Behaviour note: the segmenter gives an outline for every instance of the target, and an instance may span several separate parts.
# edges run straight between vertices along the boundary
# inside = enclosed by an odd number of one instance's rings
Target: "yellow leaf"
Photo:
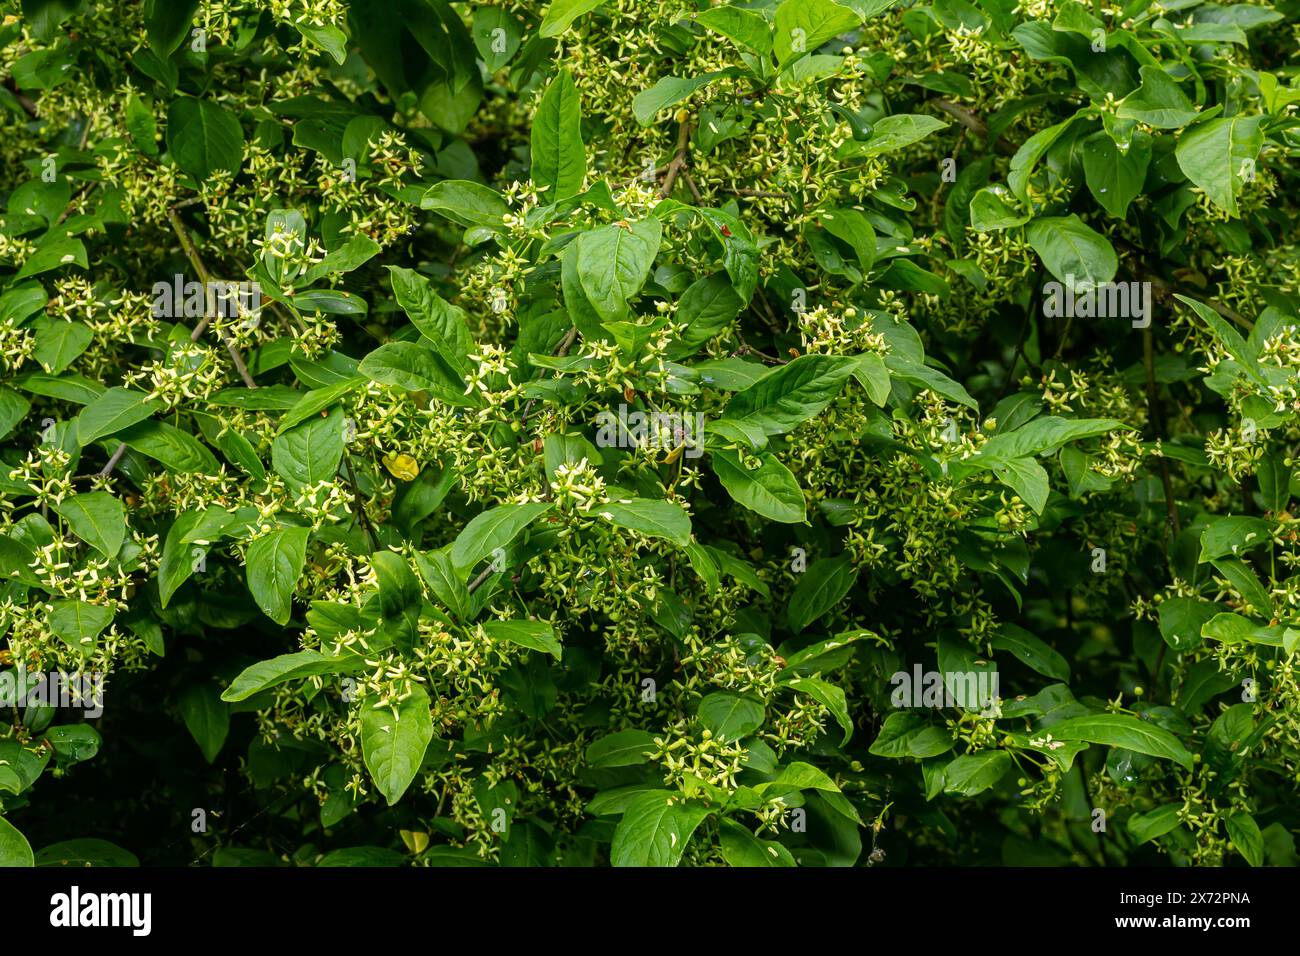
[[[383,462],[388,471],[395,477],[403,481],[411,481],[418,477],[420,470],[418,463],[412,456],[404,454],[384,455]]]
[[[415,832],[407,830],[400,830],[399,833],[405,845],[414,854],[418,854],[424,851],[429,845],[429,834],[426,832]]]

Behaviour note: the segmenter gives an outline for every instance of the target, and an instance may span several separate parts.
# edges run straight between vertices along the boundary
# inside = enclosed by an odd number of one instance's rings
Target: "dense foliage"
[[[1050,0],[699,0],[147,0],[9,0],[0,27],[0,433],[0,690],[42,673],[90,699],[0,698],[0,862],[595,865],[1294,864],[1300,776],[1300,543],[1290,510],[1300,418],[1296,5]]]

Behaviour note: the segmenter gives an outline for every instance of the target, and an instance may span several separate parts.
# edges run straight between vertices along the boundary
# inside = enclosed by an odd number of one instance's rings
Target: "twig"
[[[1091,817],[1091,812],[1095,807],[1091,790],[1088,781],[1088,776],[1082,758],[1076,763]],[[1106,860],[1104,840],[1100,831],[1094,830],[1097,841],[1101,864],[1104,867],[1108,865]],[[1091,827],[1091,818],[1089,823]]]
[[[29,97],[19,90],[15,81],[11,79],[7,79],[5,84],[19,104],[30,117],[34,119],[38,119],[37,110],[35,104]]]
[[[687,185],[691,192],[695,202],[698,206],[702,201],[702,196],[693,179],[687,171],[683,170],[680,176]]]
[[[103,478],[107,478],[113,471],[124,455],[127,449],[127,445],[123,441],[118,447],[103,468],[97,473],[96,477]]]
[[[988,129],[986,123],[974,113],[952,102],[942,98],[936,98],[929,101],[937,108],[951,116],[973,133],[987,139],[988,135]],[[1007,155],[1015,154],[1016,148],[1005,142],[1000,137],[992,145],[997,151]]]
[[[1149,435],[1157,439],[1163,439],[1164,433],[1163,415],[1159,405],[1155,378],[1153,333],[1153,329],[1149,326],[1143,330],[1143,358],[1145,370],[1148,411],[1148,423]],[[1166,551],[1168,552],[1169,534],[1176,538],[1180,531],[1179,518],[1167,458],[1161,453],[1160,458],[1161,478],[1166,507]]]
[[[288,313],[278,302],[272,300],[270,304],[273,311],[277,313],[287,323],[291,316],[293,321],[301,332],[305,334],[309,331],[296,311],[292,313]]]
[[[574,325],[566,334],[554,354],[558,358],[564,357],[572,347],[578,335],[578,328]],[[521,430],[528,419],[538,399],[532,398],[526,403],[520,419]]]
[[[769,355],[751,346],[746,342],[741,334],[737,330],[737,338],[740,344],[740,348],[733,355],[750,354],[755,355],[768,362],[781,365],[788,364],[789,360],[783,359],[778,356]]]
[[[490,562],[475,578],[468,586],[468,592],[472,594],[495,572],[493,566]]]
[[[678,176],[686,166],[691,125],[689,120],[685,120],[679,124],[679,131],[675,154],[669,164],[665,178],[660,191],[661,197],[667,198],[670,194]]]
[[[1027,338],[1034,311],[1038,304],[1031,294],[1029,308],[1026,312],[1015,348],[999,400],[1005,397],[1015,385],[1015,371],[1019,360],[1023,358],[1028,369],[1030,365],[1028,358],[1024,353],[1024,348]]]
[[[191,332],[191,341],[198,341],[215,315],[216,310],[212,300],[211,277],[188,232],[175,208],[169,208],[167,215],[185,253],[203,285],[205,293],[205,315]],[[236,347],[218,328],[216,332],[218,338],[226,348],[238,373],[248,389],[257,389],[256,385]]]
[[[345,453],[344,458],[353,495],[359,521],[369,541],[372,553],[378,546],[378,540],[367,514],[351,460],[350,456]]]

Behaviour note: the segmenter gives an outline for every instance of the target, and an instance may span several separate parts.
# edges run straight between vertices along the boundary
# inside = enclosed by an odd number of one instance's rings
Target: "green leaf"
[[[765,718],[765,709],[762,702],[751,697],[727,692],[715,692],[708,695],[701,701],[697,713],[699,720],[716,738],[726,742],[733,742],[748,736],[762,726]]]
[[[1073,125],[1077,118],[1077,114],[1060,123],[1037,132],[1024,142],[1010,160],[1007,178],[1007,184],[1013,194],[1026,206],[1032,208],[1028,187],[1035,168],[1054,143]]]
[[[716,275],[700,279],[687,288],[678,301],[676,317],[679,322],[685,323],[686,327],[673,349],[673,356],[684,356],[692,354],[701,346],[730,326],[744,307],[744,303],[731,285],[725,278]]]
[[[320,25],[297,21],[294,25],[301,35],[307,39],[314,45],[327,53],[339,64],[343,64],[347,57],[347,35],[336,26],[328,24]]]
[[[466,226],[500,230],[504,230],[503,219],[509,212],[509,207],[498,192],[481,184],[465,180],[444,180],[431,187],[421,199],[420,208],[436,211],[451,220]]]
[[[834,558],[817,560],[804,572],[790,598],[787,610],[787,619],[791,631],[797,634],[837,606],[849,592],[856,580],[857,572],[849,555],[845,553]]]
[[[1199,114],[1173,78],[1158,64],[1149,64],[1140,67],[1141,84],[1139,88],[1130,93],[1120,102],[1116,115],[1122,119],[1130,119],[1159,129],[1174,129],[1182,127],[1196,119]]]
[[[1251,866],[1256,867],[1262,866],[1264,862],[1264,845],[1262,833],[1252,815],[1245,810],[1236,810],[1224,818],[1226,829],[1233,846],[1238,850]]]
[[[697,23],[728,38],[741,50],[764,56],[772,51],[772,30],[768,23],[759,13],[733,6],[717,6],[698,12],[694,16]]]
[[[94,652],[98,636],[113,620],[114,613],[112,609],[84,601],[72,599],[52,601],[48,622],[49,630],[84,657]]]
[[[237,174],[241,166],[244,147],[244,136],[239,121],[225,108],[211,101],[188,96],[180,96],[173,100],[169,108],[166,136],[167,147],[177,166],[197,180],[203,181],[219,170]]]
[[[377,868],[398,867],[405,864],[406,858],[397,852],[388,848],[371,846],[358,846],[338,849],[325,854],[315,865],[320,868],[356,867],[367,868]]]
[[[866,391],[873,404],[882,408],[888,399],[891,389],[891,384],[889,371],[883,358],[875,353],[864,353],[856,357],[856,364],[853,369],[853,375]]]
[[[569,72],[562,69],[551,82],[542,98],[534,117],[531,136],[531,173],[534,183],[542,192],[543,200],[548,203],[569,198],[581,192],[587,172],[587,160],[581,133],[581,110],[579,93]]]
[[[78,415],[76,429],[78,443],[84,447],[101,438],[109,436],[148,418],[162,407],[161,403],[149,401],[146,394],[126,388],[115,387],[107,390],[88,403]]]
[[[1172,760],[1188,770],[1192,769],[1192,756],[1174,734],[1145,721],[1122,714],[1099,714],[1072,718],[1052,724],[1045,732],[1062,741],[1080,741],[1118,747],[1160,758]]]
[[[617,867],[669,867],[677,865],[697,827],[711,812],[709,808],[664,790],[645,792],[630,801],[614,833],[610,850],[610,862]]]
[[[57,374],[63,371],[88,348],[93,339],[93,331],[82,323],[74,321],[53,320],[38,328],[35,335],[35,346],[31,354],[49,374]],[[36,256],[28,260],[29,264]]]
[[[36,346],[32,354],[50,374],[57,374],[88,346],[94,334],[82,322],[46,319],[39,325],[36,336]],[[87,252],[81,239],[62,239],[42,242],[25,260],[14,278],[21,279],[53,271],[75,264],[84,269],[88,268]]]
[[[306,552],[310,529],[298,527],[276,529],[257,538],[249,545],[246,558],[248,588],[258,605],[267,616],[280,625],[287,624],[291,613],[293,592],[305,566]]]
[[[1127,820],[1126,828],[1138,845],[1148,842],[1170,832],[1180,825],[1178,814],[1182,807],[1182,803],[1170,803],[1146,813],[1133,815]]]
[[[552,508],[549,503],[500,504],[481,513],[471,520],[453,542],[450,554],[453,566],[463,575],[499,548],[505,548],[531,523]]]
[[[161,606],[165,609],[176,591],[196,570],[199,557],[207,555],[202,546],[192,546],[190,535],[204,517],[204,512],[192,510],[180,515],[171,525],[165,538],[158,571],[158,582]]]
[[[944,729],[924,722],[920,715],[910,710],[894,712],[887,716],[876,739],[869,749],[870,753],[877,756],[899,759],[907,757],[922,759],[938,756],[952,749],[953,741],[951,735]]]
[[[725,410],[725,419],[759,430],[768,436],[786,432],[819,413],[834,400],[853,373],[857,363],[848,357],[820,354],[802,355],[786,365],[777,367],[751,386],[733,395]]]
[[[474,400],[465,396],[463,383],[459,383],[439,364],[437,356],[427,348],[415,343],[398,341],[386,343],[365,356],[358,366],[358,371],[373,381],[402,388],[411,391],[428,391],[447,404],[455,406],[473,406]]]
[[[193,16],[199,5],[199,0],[145,0],[143,16],[150,47],[162,58],[168,58],[189,34]]]
[[[886,366],[893,377],[918,387],[928,389],[938,395],[978,411],[979,405],[969,394],[964,387],[936,369],[918,362],[912,362],[890,353],[885,360]]]
[[[244,669],[221,695],[221,700],[228,702],[243,701],[256,694],[287,681],[309,677],[345,673],[365,666],[359,657],[349,660],[328,657],[317,651],[307,650],[281,656],[254,664]]]
[[[434,291],[428,278],[411,270],[395,266],[388,266],[396,300],[421,334],[450,368],[463,377],[471,371],[471,364],[468,357],[476,347],[463,310],[445,301]]]
[[[480,6],[475,9],[471,33],[475,46],[487,69],[488,74],[495,74],[510,62],[519,48],[521,40],[521,32],[519,20],[507,10],[498,7]]]
[[[179,698],[179,707],[183,721],[209,764],[213,763],[224,745],[229,729],[230,713],[216,687],[206,682],[199,681],[189,684]]]
[[[640,126],[648,126],[653,122],[660,111],[683,101],[699,90],[707,86],[725,73],[718,71],[691,78],[668,76],[662,77],[651,87],[642,91],[633,100],[633,113]]]
[[[424,553],[416,553],[416,563],[418,570],[437,598],[456,618],[465,621],[472,616],[472,600],[462,574],[458,574],[446,549]]]
[[[1235,217],[1238,211],[1236,198],[1246,181],[1254,178],[1256,160],[1263,145],[1262,116],[1238,116],[1214,118],[1185,130],[1180,136],[1175,152],[1177,163],[1187,178],[1200,188],[1213,203]]]
[[[34,856],[30,845],[22,833],[4,818],[0,815],[0,868],[31,867],[35,865]]]
[[[1175,293],[1174,297],[1191,308],[1208,327],[1216,339],[1239,365],[1243,371],[1261,385],[1268,385],[1257,367],[1258,361],[1257,354],[1236,329],[1213,309],[1202,303],[1181,294]]]
[[[652,537],[664,539],[683,549],[690,543],[691,531],[690,517],[681,506],[671,502],[653,499],[632,499],[625,501],[613,501],[597,506],[595,511],[601,518],[621,527]]]
[[[1061,682],[1068,682],[1070,678],[1069,662],[1061,655],[1044,642],[1027,631],[1013,624],[1005,623],[999,627],[998,632],[990,642],[993,649],[1007,651],[1038,673]]]
[[[795,676],[781,680],[781,685],[809,695],[827,708],[845,733],[839,746],[845,746],[851,737],[853,729],[853,723],[849,713],[846,697],[843,690],[837,686],[821,679],[799,676]]]
[[[365,381],[364,377],[356,376],[307,392],[281,419],[275,435],[280,435],[302,422],[317,416],[328,409],[345,396],[361,387]]]
[[[1032,508],[1035,513],[1042,514],[1049,495],[1049,480],[1046,470],[1034,458],[1024,457],[996,463],[992,470],[999,480],[1018,494],[1022,500]]]
[[[662,230],[659,220],[652,217],[626,225],[612,224],[581,234],[575,243],[577,275],[589,303],[602,320],[620,320],[626,316],[628,300],[638,293],[643,286],[660,246]]]
[[[603,5],[608,0],[552,0],[542,20],[539,30],[540,37],[547,38],[556,36],[565,31],[575,19]]]
[[[1113,280],[1118,267],[1117,257],[1109,241],[1087,225],[1075,214],[1063,217],[1046,217],[1035,219],[1026,226],[1026,238],[1051,274],[1070,291],[1081,291]]]
[[[944,767],[945,792],[966,796],[973,796],[995,785],[1011,767],[1012,761],[1010,754],[1002,750],[987,750],[976,753],[959,756]]]
[[[1169,646],[1176,651],[1187,651],[1199,646],[1202,641],[1202,630],[1206,623],[1214,617],[1218,609],[1216,605],[1194,598],[1177,597],[1167,599],[1160,604],[1158,611],[1160,632]]]
[[[920,141],[933,133],[950,125],[947,121],[923,114],[896,114],[883,117],[873,124],[870,138],[860,145],[855,144],[854,150],[868,156],[874,156],[901,150]]]
[[[826,231],[845,242],[853,251],[864,274],[871,268],[875,260],[877,242],[875,232],[868,218],[863,213],[853,209],[841,208],[822,212],[819,217],[819,221]]]
[[[494,640],[504,640],[532,650],[552,655],[558,660],[562,657],[562,647],[555,635],[552,625],[543,621],[509,620],[507,621],[486,621],[482,626],[486,634]]]
[[[272,441],[271,452],[273,469],[295,490],[332,480],[338,472],[344,449],[344,412],[336,407],[325,417],[313,417],[278,436]]]
[[[972,228],[977,232],[996,231],[1016,227],[1028,222],[1031,217],[1030,213],[1023,212],[1007,199],[1011,195],[1005,186],[995,185],[979,189],[971,198],[969,206],[969,220]]]
[[[215,473],[219,467],[216,459],[211,452],[191,434],[165,422],[143,421],[116,432],[116,436],[130,448],[158,461],[169,470],[181,473]]]
[[[648,755],[658,749],[654,743],[654,735],[645,730],[631,729],[607,735],[595,741],[586,748],[585,757],[587,765],[593,768],[608,768],[646,764]]]
[[[1151,156],[1152,138],[1141,131],[1134,133],[1127,152],[1121,152],[1111,137],[1103,131],[1088,137],[1083,145],[1083,163],[1087,185],[1094,198],[1112,217],[1123,219],[1131,202],[1141,193]]]
[[[419,619],[424,595],[418,580],[404,557],[391,551],[380,551],[372,555],[372,563],[378,581],[381,625],[385,633],[390,636],[399,651],[407,655],[411,654],[419,639]]]
[[[150,101],[133,94],[126,101],[124,112],[124,122],[132,141],[140,152],[153,158],[158,155],[157,134],[157,127]]]
[[[109,558],[116,556],[126,537],[126,522],[125,509],[120,501],[107,492],[97,491],[70,496],[54,506],[54,510],[67,521],[72,532],[79,538]]]
[[[790,851],[779,843],[760,839],[742,825],[728,818],[720,820],[720,848],[724,859],[729,866],[749,868],[768,867],[793,867],[797,864]]]
[[[139,867],[139,859],[132,853],[106,840],[95,838],[83,838],[59,842],[45,847],[35,853],[35,865],[39,867]]]
[[[760,515],[782,523],[802,523],[806,517],[806,506],[803,492],[790,470],[769,452],[758,455],[760,465],[757,469],[749,470],[736,453],[728,450],[715,449],[711,457],[714,471],[722,485],[734,500]]]
[[[1065,443],[1104,434],[1115,429],[1124,427],[1124,423],[1114,419],[1069,419],[1053,416],[1046,416],[1034,420],[1013,431],[993,435],[968,462],[978,467],[988,468],[1018,459],[1053,453]]]
[[[825,42],[842,33],[856,28],[860,22],[859,15],[853,10],[828,0],[786,0],[776,9],[773,48],[777,61],[783,64],[795,57],[807,53],[812,53]]]
[[[17,392],[6,386],[0,386],[0,439],[6,438],[25,417],[30,409],[30,403]]]
[[[1272,526],[1263,519],[1247,516],[1226,516],[1213,519],[1202,532],[1200,540],[1199,564],[1230,555],[1238,556],[1253,549],[1270,543]]]
[[[396,705],[396,714],[387,706],[377,708],[368,703],[363,705],[360,736],[364,761],[377,787],[386,799],[389,806],[396,804],[414,780],[433,735],[433,728],[429,697],[421,685],[411,684],[408,696]]]

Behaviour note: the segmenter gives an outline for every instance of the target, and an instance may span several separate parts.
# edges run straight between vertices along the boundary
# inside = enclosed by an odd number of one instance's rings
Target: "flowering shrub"
[[[0,862],[505,865],[1294,864],[1300,775],[1300,544],[1290,511],[1300,426],[1296,156],[1295,5],[1049,0],[756,0],[732,6],[658,0],[145,0],[11,0],[1,6],[0,262],[0,573]]]

